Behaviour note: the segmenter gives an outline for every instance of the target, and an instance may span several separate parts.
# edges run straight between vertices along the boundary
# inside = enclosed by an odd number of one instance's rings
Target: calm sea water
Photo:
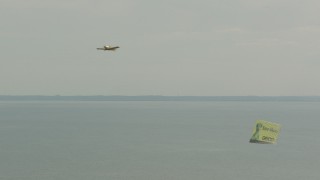
[[[0,101],[0,180],[103,180],[205,180],[209,179],[218,180],[320,180],[320,130],[320,102],[228,102],[224,101],[200,102],[113,102],[109,101],[101,102],[78,102],[54,101],[48,102],[40,101],[36,102],[28,101],[23,102],[15,101],[8,102]],[[257,118],[280,123],[282,127],[277,145],[248,144],[254,124]]]

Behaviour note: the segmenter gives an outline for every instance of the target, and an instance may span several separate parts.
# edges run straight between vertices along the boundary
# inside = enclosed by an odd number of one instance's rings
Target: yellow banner
[[[263,120],[257,120],[253,130],[253,134],[250,140],[251,143],[255,143],[270,144],[275,144],[278,138],[278,137],[280,130],[280,125],[275,123],[268,122]]]

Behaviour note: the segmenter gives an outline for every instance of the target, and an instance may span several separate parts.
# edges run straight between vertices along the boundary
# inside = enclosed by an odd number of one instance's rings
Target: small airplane
[[[115,51],[118,47],[119,49],[119,46],[110,46],[106,45],[101,48],[97,48],[97,50],[102,50],[107,51],[107,50],[111,51]]]

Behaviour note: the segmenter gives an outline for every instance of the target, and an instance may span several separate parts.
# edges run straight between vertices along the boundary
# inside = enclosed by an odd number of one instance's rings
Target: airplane
[[[106,45],[101,48],[97,48],[97,50],[102,50],[107,51],[105,50],[114,51],[118,48],[120,47],[118,46],[110,46]]]

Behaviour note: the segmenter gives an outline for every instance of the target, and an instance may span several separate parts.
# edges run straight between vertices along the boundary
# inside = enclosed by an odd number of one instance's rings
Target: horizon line
[[[134,96],[126,95],[71,95],[67,96],[57,95],[0,95],[0,101],[316,101],[320,101],[320,96],[180,96],[175,96],[153,95],[138,95]]]

